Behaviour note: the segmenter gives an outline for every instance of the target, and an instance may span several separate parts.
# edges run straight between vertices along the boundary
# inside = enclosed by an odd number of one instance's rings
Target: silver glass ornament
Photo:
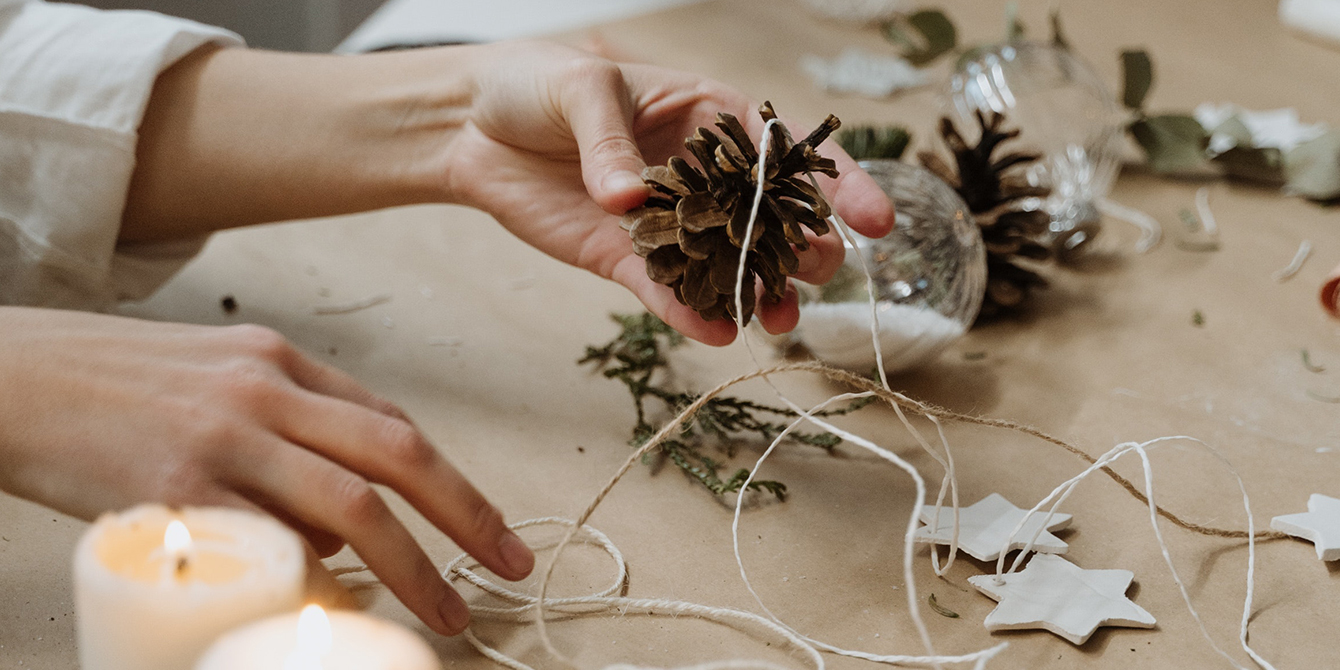
[[[855,234],[855,246],[848,244],[845,261],[831,282],[821,286],[801,285],[800,322],[791,337],[824,362],[867,373],[877,364],[870,330],[871,316],[863,258],[873,282],[885,371],[896,372],[929,361],[965,333],[976,317],[984,294],[986,279],[985,253],[980,233],[966,205],[953,189],[924,168],[896,161],[880,160],[860,163],[894,202],[897,212],[895,228],[883,238],[873,239]]]
[[[1048,241],[1063,262],[1079,256],[1099,231],[1098,203],[1108,194],[1119,169],[1120,140],[1123,134],[1122,112],[1114,97],[1093,70],[1069,50],[1042,43],[1012,42],[983,49],[960,64],[947,84],[946,103],[961,129],[977,128],[975,114],[993,111],[1005,114],[1007,125],[1020,130],[1021,144],[1039,151],[1043,158],[1028,168],[1027,177],[1032,185],[1050,187],[1051,195],[1031,207],[1045,209],[1051,217]]]

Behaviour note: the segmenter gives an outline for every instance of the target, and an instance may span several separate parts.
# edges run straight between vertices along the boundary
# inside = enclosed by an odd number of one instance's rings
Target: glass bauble
[[[884,368],[892,373],[927,362],[964,334],[974,320],[983,298],[986,279],[985,253],[980,233],[965,203],[951,187],[925,169],[895,160],[863,161],[861,165],[893,201],[897,210],[895,229],[881,239],[872,239],[855,234],[855,249],[849,243],[843,265],[833,279],[823,286],[801,285],[800,322],[791,337],[808,348],[820,361],[861,372],[870,372],[877,365],[870,330],[871,317],[866,278],[861,262],[863,257],[873,280]]]

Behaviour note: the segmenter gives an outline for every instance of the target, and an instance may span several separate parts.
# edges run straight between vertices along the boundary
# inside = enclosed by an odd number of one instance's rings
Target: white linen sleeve
[[[198,251],[205,239],[165,244],[118,244],[117,239],[135,158],[137,132],[157,74],[204,44],[242,45],[241,38],[228,31],[145,11],[100,11],[78,5],[0,0],[0,303],[107,311],[119,301],[145,298]]]

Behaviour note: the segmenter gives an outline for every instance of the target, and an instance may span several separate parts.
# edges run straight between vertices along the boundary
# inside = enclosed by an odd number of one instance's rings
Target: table
[[[622,387],[574,364],[586,345],[615,335],[606,313],[639,309],[622,289],[548,259],[513,240],[484,214],[460,208],[433,205],[216,235],[200,258],[150,301],[125,311],[149,318],[215,324],[253,322],[270,326],[400,404],[511,520],[578,513],[625,457],[633,413]],[[1259,528],[1275,515],[1303,511],[1309,493],[1340,493],[1340,409],[1307,393],[1340,394],[1340,324],[1325,318],[1314,297],[1325,273],[1340,261],[1340,214],[1269,190],[1218,182],[1208,184],[1223,238],[1219,252],[1189,252],[1166,243],[1145,256],[1129,253],[1088,272],[1052,272],[1053,284],[1026,318],[977,329],[923,371],[894,378],[899,390],[950,409],[1011,419],[1060,435],[1095,455],[1122,441],[1185,433],[1217,447],[1245,477]],[[913,501],[907,476],[845,446],[837,458],[790,448],[771,461],[766,474],[790,484],[791,499],[750,510],[742,522],[742,552],[761,595],[791,625],[824,641],[884,653],[921,653],[902,601],[900,530]],[[1136,44],[1152,51],[1158,72],[1150,108],[1185,110],[1204,100],[1231,100],[1251,109],[1297,106],[1302,119],[1340,125],[1340,53],[1290,37],[1274,21],[1274,3],[1256,0],[1113,3],[1085,0],[1063,6],[1069,38],[1109,82],[1115,80],[1118,49]],[[963,654],[1007,639],[1013,645],[991,668],[1225,667],[1200,637],[1162,563],[1144,507],[1104,477],[1080,486],[1065,509],[1076,516],[1068,558],[1087,568],[1129,568],[1137,577],[1129,595],[1160,621],[1156,630],[1102,629],[1080,648],[1042,631],[990,635],[979,624],[994,604],[965,583],[987,566],[962,559],[943,581],[932,576],[924,547],[916,555],[917,587],[961,618],[925,614],[940,651]],[[835,55],[846,45],[882,48],[877,34],[811,19],[795,1],[720,0],[608,24],[600,31],[606,43],[627,57],[708,73],[803,119],[833,112],[849,123],[896,120],[912,127],[924,147],[939,105],[932,90],[890,102],[837,98],[815,92],[794,66],[801,54]],[[673,471],[637,467],[592,518],[628,556],[633,594],[753,609],[730,554],[730,511]],[[76,664],[68,561],[82,524],[13,498],[0,498],[0,667],[69,668]],[[1310,544],[1283,539],[1260,544],[1251,642],[1276,667],[1317,667],[1334,659],[1340,567],[1317,562]],[[800,663],[739,633],[687,619],[624,617],[555,623],[555,641],[584,668],[620,661],[663,666],[739,656]],[[1034,502],[1085,464],[1051,445],[1006,431],[950,427],[966,502],[996,491],[1020,504]],[[1245,542],[1197,536],[1165,525],[1174,558],[1211,633],[1230,655],[1249,665],[1235,643],[1244,587]],[[1190,519],[1219,527],[1245,526],[1233,481],[1203,453],[1183,444],[1155,454],[1160,504]],[[1112,195],[1171,224],[1201,186],[1137,173],[1124,175]],[[739,345],[718,350],[691,345],[675,355],[682,380],[703,389],[753,365]],[[871,408],[843,424],[900,453],[934,480],[939,473],[885,410]],[[964,35],[983,40],[999,34],[1004,2],[943,2]],[[559,593],[579,593],[602,584],[609,568],[596,554],[578,551],[555,585]],[[486,624],[480,634],[529,663],[545,662],[532,629]],[[363,575],[349,575],[354,594],[375,613],[415,626],[407,611]],[[432,556],[445,563],[457,549],[396,499],[393,503]],[[461,641],[425,633],[451,669],[493,667]],[[314,316],[313,305],[391,293],[393,302],[349,315]],[[1312,259],[1286,284],[1270,280],[1305,238],[1317,247]],[[835,388],[812,378],[790,377],[785,387],[805,402],[829,396]],[[1035,31],[1046,25],[1045,6],[1029,4],[1020,15]],[[1104,232],[1129,250],[1136,231],[1113,221]],[[1303,368],[1300,349],[1329,369],[1320,375]],[[218,307],[221,295],[234,295],[241,308],[229,316]],[[857,661],[829,659],[834,668],[856,667]],[[330,564],[358,564],[347,551]],[[757,385],[739,392],[767,400]]]

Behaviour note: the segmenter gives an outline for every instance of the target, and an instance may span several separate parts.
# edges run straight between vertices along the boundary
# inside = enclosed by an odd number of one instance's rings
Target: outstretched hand
[[[676,300],[671,289],[648,278],[643,259],[635,255],[628,234],[618,226],[620,215],[643,202],[649,193],[639,174],[647,164],[663,164],[673,155],[687,156],[683,143],[699,127],[711,127],[718,112],[734,113],[757,138],[765,125],[756,112],[758,105],[724,85],[696,76],[649,66],[620,64],[561,46],[541,43],[512,43],[475,48],[476,96],[465,124],[446,148],[445,186],[449,199],[487,210],[519,238],[560,260],[619,282],[635,294],[652,312],[688,337],[719,346],[733,341],[737,327],[729,321],[707,322]],[[893,224],[893,206],[872,179],[832,142],[822,152],[837,161],[840,178],[818,177],[836,212],[856,231],[875,238],[886,234]],[[799,253],[801,264],[796,279],[813,283],[827,282],[843,260],[843,247],[835,232],[811,240],[810,250]],[[759,319],[770,333],[791,330],[799,317],[795,291],[791,288],[779,303],[759,302]],[[808,128],[793,126],[793,132],[806,133]]]
[[[347,542],[406,606],[433,629],[444,634],[457,634],[468,624],[469,610],[372,485],[388,485],[490,570],[508,579],[521,579],[533,569],[534,555],[504,524],[502,515],[450,464],[399,409],[364,389],[345,373],[307,358],[277,333],[257,326],[211,327],[161,323],[67,311],[0,307],[0,489],[84,519],[149,500],[171,505],[226,506],[269,512],[301,532],[320,555],[331,555]]]

